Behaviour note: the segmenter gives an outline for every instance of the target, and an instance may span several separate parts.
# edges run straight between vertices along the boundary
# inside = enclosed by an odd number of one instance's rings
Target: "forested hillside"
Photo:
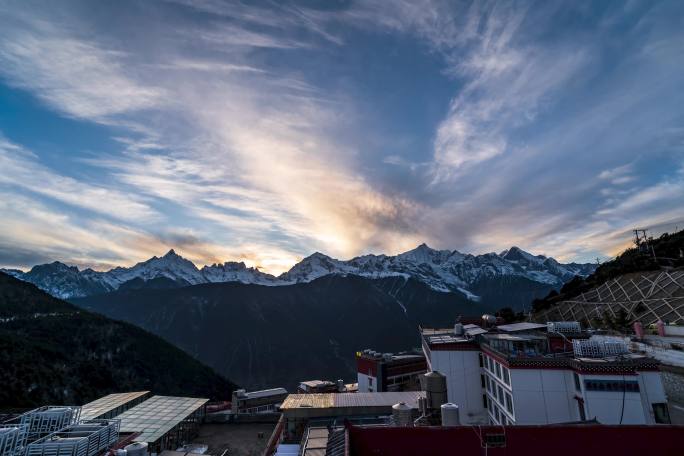
[[[196,396],[217,399],[229,398],[235,385],[179,349],[158,337],[132,325],[89,312],[48,295],[31,284],[0,273],[0,387],[0,407],[26,407],[48,404],[81,404],[108,393],[135,390],[150,390],[157,394]]]

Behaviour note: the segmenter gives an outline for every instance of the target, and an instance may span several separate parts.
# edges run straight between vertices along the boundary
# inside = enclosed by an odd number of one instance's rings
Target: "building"
[[[199,426],[205,414],[205,405],[209,399],[182,397],[160,396],[155,395],[116,417],[121,423],[121,433],[136,433],[135,441],[148,443],[150,453],[159,453],[163,450],[168,449],[174,450],[180,446],[188,442],[197,434]]]
[[[231,407],[233,415],[244,414],[255,414],[272,413],[277,412],[280,405],[288,395],[288,391],[283,388],[275,388],[259,391],[247,392],[243,389],[233,391]]]
[[[118,393],[110,394],[86,404],[81,407],[80,419],[104,419],[116,417],[124,412],[148,399],[151,395],[149,391],[139,391],[141,392]]]
[[[548,324],[524,323],[496,326],[488,330],[458,324],[452,329],[421,329],[423,348],[430,369],[446,375],[448,400],[461,408],[461,419],[464,424],[546,424],[572,422],[594,419],[603,424],[646,424],[669,423],[667,400],[660,376],[658,361],[645,356],[629,353],[624,341],[583,333],[576,322],[558,322]]]
[[[420,391],[412,392],[352,393],[296,394],[289,395],[283,403],[281,407],[283,423],[282,438],[286,443],[299,443],[305,430],[311,421],[328,424],[349,419],[365,422],[369,422],[392,414],[392,405],[402,402],[412,409],[417,410],[419,398],[425,397],[425,393]]]
[[[344,392],[345,388],[345,383],[341,380],[334,382],[326,380],[308,380],[300,383],[298,387],[298,393],[305,394],[318,394],[323,393]]]
[[[424,354],[419,352],[404,352],[395,354],[389,353],[380,353],[369,349],[356,353],[358,392],[379,392],[420,390],[419,376],[427,371],[427,365]]]
[[[530,456],[539,455],[570,456],[582,455],[593,456],[619,455],[624,456],[659,455],[680,456],[684,447],[684,427],[671,425],[657,426],[638,425],[616,426],[593,424],[576,425],[519,426],[441,427],[346,426],[340,452],[333,453],[335,446],[331,439],[327,448],[331,450],[317,454],[327,456],[337,454],[348,456],[362,456],[366,455],[387,456],[445,455],[474,456],[484,455],[493,456]]]

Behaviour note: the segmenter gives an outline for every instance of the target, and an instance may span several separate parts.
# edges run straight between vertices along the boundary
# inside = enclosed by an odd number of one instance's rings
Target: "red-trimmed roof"
[[[473,456],[477,455],[500,456],[533,456],[537,455],[552,456],[610,456],[614,455],[627,456],[681,456],[684,452],[684,426],[657,425],[653,426],[613,426],[580,424],[575,425],[521,426],[494,426],[424,427],[393,427],[349,426],[348,431],[350,456],[411,456],[444,455]],[[488,440],[505,442],[503,447],[483,447]]]

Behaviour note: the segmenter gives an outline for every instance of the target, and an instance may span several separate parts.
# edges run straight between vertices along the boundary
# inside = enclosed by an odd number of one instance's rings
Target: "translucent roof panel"
[[[81,419],[95,419],[115,409],[141,397],[149,393],[149,391],[139,391],[141,392],[117,393],[108,395],[84,405],[81,410]]]
[[[154,396],[116,417],[121,420],[121,433],[137,432],[141,433],[135,440],[151,443],[156,441],[175,426],[207,403],[209,399],[184,397]]]

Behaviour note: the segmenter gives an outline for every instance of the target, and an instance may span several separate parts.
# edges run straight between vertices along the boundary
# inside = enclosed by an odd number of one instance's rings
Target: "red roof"
[[[611,426],[592,424],[572,425],[514,426],[402,427],[348,426],[350,456],[410,456],[443,455],[473,456],[477,455],[500,456],[587,456],[596,455],[645,456],[649,455],[672,456],[684,454],[684,426],[661,425],[647,426],[635,426],[631,425]],[[487,448],[486,442],[492,442]]]

